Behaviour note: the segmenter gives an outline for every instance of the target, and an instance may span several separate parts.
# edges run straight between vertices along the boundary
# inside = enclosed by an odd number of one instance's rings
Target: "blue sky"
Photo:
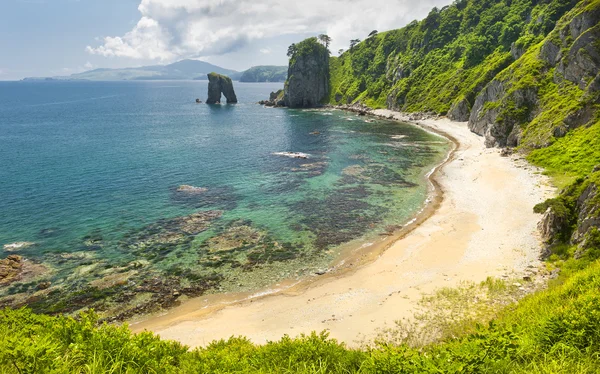
[[[305,0],[298,2],[275,0],[0,0],[0,80],[12,80],[30,76],[44,76],[65,75],[101,67],[125,67],[168,63],[187,58],[199,58],[227,68],[242,70],[258,64],[287,64],[286,51],[289,44],[320,33],[328,33],[334,40],[332,49],[344,48],[350,38],[362,38],[373,29],[384,30],[401,27],[412,20],[424,17],[432,7],[446,5],[450,0],[426,0],[416,3],[412,0]]]

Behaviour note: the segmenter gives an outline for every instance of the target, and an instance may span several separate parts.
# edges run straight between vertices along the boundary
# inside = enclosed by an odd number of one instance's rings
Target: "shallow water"
[[[363,117],[335,110],[292,110],[265,108],[256,104],[282,84],[235,84],[240,104],[211,106],[194,103],[197,97],[205,100],[206,82],[0,82],[0,245],[21,241],[37,243],[17,253],[50,268],[46,273],[0,289],[7,305],[29,304],[42,311],[71,311],[90,303],[109,314],[128,313],[124,305],[135,299],[136,306],[169,295],[163,306],[171,306],[181,294],[194,296],[207,292],[257,289],[283,278],[300,277],[328,265],[335,256],[338,246],[351,240],[366,239],[408,221],[423,204],[427,194],[426,172],[442,160],[449,146],[446,140],[411,125]],[[40,298],[30,299],[40,281],[50,281],[52,285]],[[288,157],[284,152],[306,153],[307,158]],[[199,187],[180,190],[181,185]]]

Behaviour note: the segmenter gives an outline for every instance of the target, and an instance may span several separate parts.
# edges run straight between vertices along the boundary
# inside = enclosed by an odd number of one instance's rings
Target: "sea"
[[[0,306],[27,306],[44,313],[71,313],[92,306],[106,316],[117,315],[124,317],[174,305],[183,297],[194,297],[209,293],[259,290],[284,279],[301,279],[328,268],[348,243],[366,244],[405,225],[425,206],[430,188],[427,174],[446,157],[450,144],[446,139],[416,126],[332,109],[296,110],[264,107],[256,103],[284,85],[280,83],[233,83],[240,103],[216,105],[197,104],[195,99],[206,100],[207,81],[126,81],[120,82],[44,81],[36,82],[0,82],[0,259],[16,253],[33,269],[12,283],[0,285]]]

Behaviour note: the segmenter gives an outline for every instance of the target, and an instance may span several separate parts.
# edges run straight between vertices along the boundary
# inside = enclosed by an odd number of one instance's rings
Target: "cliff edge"
[[[318,106],[327,97],[329,90],[329,52],[327,48],[321,44],[313,37],[296,44],[291,47],[291,56],[288,71],[288,78],[285,84],[285,92],[284,101],[286,106],[290,108],[308,108]]]

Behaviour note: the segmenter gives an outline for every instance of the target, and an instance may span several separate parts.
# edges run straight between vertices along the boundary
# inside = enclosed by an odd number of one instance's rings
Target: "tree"
[[[339,49],[338,52],[339,56],[340,55],[344,52],[344,49]]]
[[[288,47],[287,56],[290,58],[295,54],[297,50],[296,45],[297,44],[293,43]]]
[[[330,44],[332,40],[328,35],[324,34],[320,34],[318,37],[319,41],[328,49]]]
[[[353,39],[351,40],[350,41],[350,50],[352,51],[357,44],[360,43],[360,39]]]
[[[372,37],[378,34],[378,31],[377,30],[373,30],[373,31],[369,33],[368,38]]]

